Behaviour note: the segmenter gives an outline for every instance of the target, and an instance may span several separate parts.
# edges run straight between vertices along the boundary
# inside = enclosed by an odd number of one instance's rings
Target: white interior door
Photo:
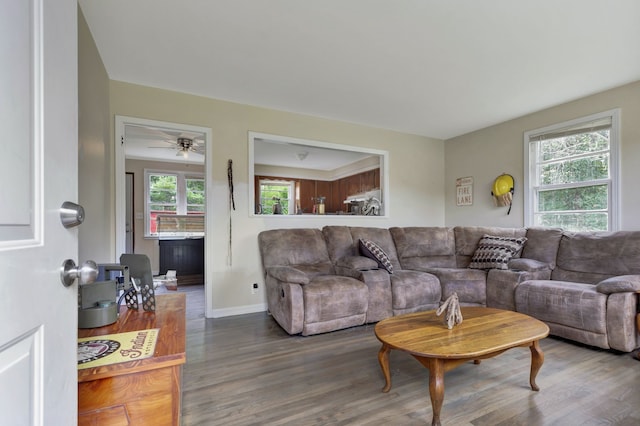
[[[64,287],[59,277],[60,266],[65,258],[77,259],[77,230],[63,228],[58,211],[64,201],[76,201],[77,193],[77,2],[73,0],[3,0],[0,16],[0,126],[2,133],[0,164],[0,353],[0,423],[8,425],[74,425],[77,421],[77,286]]]

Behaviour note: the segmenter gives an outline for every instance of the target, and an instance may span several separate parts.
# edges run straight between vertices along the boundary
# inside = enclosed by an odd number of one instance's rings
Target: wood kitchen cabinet
[[[325,197],[325,212],[330,213],[328,212],[334,213],[336,210],[334,206],[330,205],[331,197],[331,181],[322,181],[318,180],[316,183],[316,197]]]
[[[316,193],[316,181],[308,179],[299,179],[300,191],[300,207],[303,213],[312,213],[313,209],[314,202],[314,198]]]

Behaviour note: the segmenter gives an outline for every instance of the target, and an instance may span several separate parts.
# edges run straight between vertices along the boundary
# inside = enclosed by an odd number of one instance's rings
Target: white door
[[[66,229],[61,225],[59,210],[64,201],[77,201],[78,118],[77,103],[77,0],[1,0],[0,25],[0,180],[0,425],[74,425],[77,421],[77,284],[64,288],[59,277],[60,266],[67,257],[77,261],[77,229]]]

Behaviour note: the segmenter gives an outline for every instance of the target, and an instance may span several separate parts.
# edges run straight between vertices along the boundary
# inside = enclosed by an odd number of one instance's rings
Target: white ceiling
[[[308,169],[327,171],[333,171],[373,156],[374,154],[359,151],[330,149],[330,148],[285,142],[278,140],[269,140],[256,138],[254,141],[254,150],[253,155],[255,164],[270,166],[279,166]]]
[[[111,79],[270,108],[445,139],[640,79],[640,0],[400,0],[268,0],[78,0]]]

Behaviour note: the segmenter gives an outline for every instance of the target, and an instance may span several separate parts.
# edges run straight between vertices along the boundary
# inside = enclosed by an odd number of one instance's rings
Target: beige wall
[[[214,224],[207,237],[207,256],[211,261],[206,275],[216,316],[262,309],[265,302],[263,292],[251,296],[250,283],[263,283],[256,234],[265,229],[285,227],[320,227],[326,224],[338,224],[388,227],[393,226],[489,225],[518,226],[523,225],[523,132],[617,107],[622,108],[621,185],[622,214],[621,223],[622,229],[640,229],[640,220],[636,213],[640,208],[640,194],[634,188],[640,177],[640,103],[640,81],[516,119],[443,142],[438,140],[324,119],[237,104],[109,80],[81,13],[79,17],[79,162],[79,198],[87,213],[87,219],[80,231],[80,257],[103,261],[112,260],[115,244],[114,228],[113,119],[115,114],[212,128],[212,177],[208,183],[208,211]],[[391,201],[389,218],[339,217],[249,217],[247,136],[249,131],[261,132],[387,150],[390,154],[389,180]],[[505,208],[494,208],[490,194],[493,179],[504,171],[515,176],[516,192],[512,213],[507,217]],[[474,202],[472,206],[458,208],[455,204],[455,178],[474,177]],[[236,210],[231,212],[232,232],[232,252],[228,252],[230,215],[228,208],[226,164],[232,158],[234,167]]]
[[[524,160],[524,132],[573,119],[616,108],[621,108],[621,144],[620,148],[621,204],[621,230],[640,230],[640,194],[636,184],[640,179],[640,88],[640,81],[567,103],[449,140],[445,141],[445,216],[447,225],[477,225],[520,226],[524,225],[523,198]],[[494,207],[490,192],[493,180],[503,172],[511,174],[515,181],[515,193],[513,207],[508,217],[506,208]],[[455,189],[455,179],[468,176],[474,177],[474,201],[472,206],[456,206]]]
[[[126,160],[125,165],[125,171],[133,174],[134,203],[133,207],[134,213],[134,253],[141,254],[145,254],[149,257],[154,274],[157,274],[159,270],[159,248],[157,238],[145,238],[144,235],[144,186],[144,175],[145,169],[156,171],[175,172],[185,172],[204,173],[204,166],[200,165],[162,162],[155,161],[133,160]]]
[[[208,215],[212,215],[214,227],[207,231],[207,258],[211,260],[206,279],[211,285],[211,296],[216,315],[226,315],[264,309],[264,291],[252,296],[250,287],[253,282],[263,283],[261,264],[257,243],[257,233],[266,229],[285,227],[321,227],[327,224],[367,225],[383,227],[409,225],[444,225],[444,219],[444,145],[440,140],[244,105],[147,87],[112,81],[110,87],[111,116],[120,115],[212,128],[212,177],[208,191]],[[248,131],[253,131],[371,148],[389,151],[390,218],[343,217],[249,217],[248,170]],[[229,260],[229,221],[227,178],[227,162],[233,159],[236,208],[231,214],[232,232],[231,264]]]
[[[78,190],[78,202],[85,208],[85,222],[78,228],[79,236],[79,261],[90,259],[100,263],[113,262],[115,237],[114,228],[112,194],[114,187],[109,108],[109,79],[92,37],[80,8],[78,6],[78,105],[79,109],[78,126],[79,135],[78,170],[79,175]],[[65,167],[63,163],[58,167]]]

